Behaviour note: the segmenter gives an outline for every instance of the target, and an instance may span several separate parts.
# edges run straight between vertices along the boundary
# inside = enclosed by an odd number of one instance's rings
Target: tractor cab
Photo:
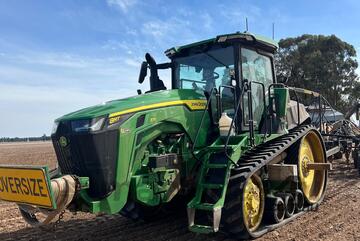
[[[143,63],[139,79],[139,82],[142,83],[146,74],[146,69],[148,65],[151,71],[150,82],[150,92],[160,90],[165,88],[162,81],[157,74],[157,69],[171,68],[172,84],[171,89],[190,89],[205,95],[208,100],[212,100],[209,107],[211,115],[212,122],[217,124],[222,113],[226,113],[230,118],[235,119],[234,125],[237,133],[248,131],[253,128],[249,124],[253,126],[254,130],[261,130],[262,126],[264,111],[268,103],[268,95],[269,87],[275,83],[275,79],[273,59],[273,55],[277,48],[277,43],[271,40],[248,33],[239,33],[221,35],[214,38],[188,45],[168,49],[165,53],[171,60],[171,62],[162,64],[156,64],[149,54],[146,55],[147,62]],[[239,108],[236,112],[237,105]]]

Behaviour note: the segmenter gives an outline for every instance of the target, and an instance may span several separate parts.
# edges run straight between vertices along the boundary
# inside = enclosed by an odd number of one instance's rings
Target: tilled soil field
[[[83,213],[72,214],[67,212],[62,221],[54,231],[51,227],[43,228],[32,228],[23,221],[15,204],[0,201],[0,240],[131,240],[176,240],[180,241],[197,240],[228,240],[224,234],[201,235],[192,233],[187,230],[186,210],[159,218],[151,223],[135,222],[117,215],[95,215]],[[360,240],[360,178],[356,170],[352,169],[352,163],[348,164],[342,160],[337,160],[333,162],[333,169],[330,173],[328,187],[325,199],[317,211],[308,212],[286,225],[265,235],[257,240]],[[37,142],[33,143],[7,144],[0,144],[0,164],[48,165],[53,169],[57,163],[52,146],[50,142]]]

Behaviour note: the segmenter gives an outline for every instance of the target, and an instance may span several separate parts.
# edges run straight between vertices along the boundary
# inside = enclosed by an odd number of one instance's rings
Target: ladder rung
[[[196,204],[195,207],[196,209],[208,211],[213,211],[214,207],[214,204],[206,203],[198,203],[200,204]]]
[[[211,168],[227,168],[227,164],[222,163],[218,164],[220,163],[210,163],[206,165],[208,166],[206,167]]]

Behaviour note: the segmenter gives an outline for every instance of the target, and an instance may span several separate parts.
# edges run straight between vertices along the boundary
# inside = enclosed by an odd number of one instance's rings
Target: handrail
[[[267,131],[266,112],[267,113],[266,109],[267,109],[266,103],[266,99],[265,86],[263,83],[256,81],[252,81],[251,80],[250,85],[253,83],[256,84],[261,85],[263,93],[263,100],[264,110],[262,115],[266,118],[264,118],[265,130],[264,137],[266,137]]]
[[[326,107],[327,105],[330,109],[330,110],[332,113],[334,121],[335,121],[335,110],[324,96],[316,92],[304,89],[299,88],[287,87],[290,89],[294,91],[294,93],[297,92],[305,94],[311,95],[317,99],[313,99],[309,104],[309,106],[313,105],[314,103],[315,107],[318,105],[318,114],[317,118],[312,122],[318,123],[319,122],[320,131],[322,131],[322,124],[324,119],[325,119],[325,123],[331,122],[326,118],[325,113],[327,109]],[[323,110],[321,102],[321,100],[324,101],[326,106],[325,107],[324,112]],[[312,112],[311,118],[313,119],[315,114],[313,113]]]
[[[309,95],[314,95],[312,96],[317,97],[321,96],[318,92],[312,91],[307,89],[295,87],[285,86],[288,88],[299,93],[301,93]]]
[[[335,111],[326,98],[319,93],[317,92],[301,88],[294,87],[290,87],[286,86],[288,89],[293,91],[295,95],[297,103],[298,113],[298,125],[300,124],[299,101],[296,93],[300,93],[308,95],[312,95],[313,97],[318,98],[309,103],[311,104],[317,101],[318,99],[318,105],[319,112],[316,121],[319,120],[319,124],[320,132],[322,132],[322,128],[323,118],[327,119],[326,120],[326,123],[330,121],[325,117],[326,106],[323,114],[321,101],[324,101],[326,105],[330,107],[333,115],[334,120],[335,122]]]
[[[203,122],[205,118],[205,116],[209,108],[209,106],[211,102],[211,97],[214,91],[216,92],[218,90],[215,88],[216,87],[212,88],[210,92],[208,101],[207,102],[206,107],[202,115],[201,121],[197,131],[197,133],[194,140],[192,148],[192,152],[194,155],[195,146],[201,129]]]
[[[301,123],[300,122],[300,104],[299,99],[297,93],[297,91],[293,89],[289,88],[289,90],[293,91],[294,94],[296,99],[297,105],[297,125],[298,127]]]
[[[240,104],[241,102],[239,98],[238,101],[234,115],[234,119],[233,117],[232,120],[227,136],[227,137],[224,148],[224,152],[227,158],[236,166],[238,166],[238,164],[234,161],[233,161],[228,153],[227,148],[228,150],[228,145],[232,128],[234,125],[236,119],[238,115],[237,113],[238,113],[240,106]],[[239,97],[240,98],[243,94],[245,89],[244,86],[241,90]]]

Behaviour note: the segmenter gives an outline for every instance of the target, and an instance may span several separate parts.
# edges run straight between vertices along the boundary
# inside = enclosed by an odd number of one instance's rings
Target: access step
[[[193,207],[194,208],[187,208],[188,217],[189,225],[189,230],[194,232],[207,234],[210,233],[217,232],[219,229],[220,222],[222,209],[220,208],[213,209],[213,208],[210,210],[206,210],[212,212],[212,219],[213,217],[212,225],[196,224],[194,223],[195,219],[195,214],[196,210],[204,210],[199,208],[200,206],[203,208],[209,208],[214,206],[215,205],[202,203],[203,204],[196,204],[197,208]]]
[[[199,225],[195,224],[189,227],[189,229],[190,231],[198,233],[207,234],[215,232],[216,232],[218,231],[213,228],[214,227],[203,225]]]

